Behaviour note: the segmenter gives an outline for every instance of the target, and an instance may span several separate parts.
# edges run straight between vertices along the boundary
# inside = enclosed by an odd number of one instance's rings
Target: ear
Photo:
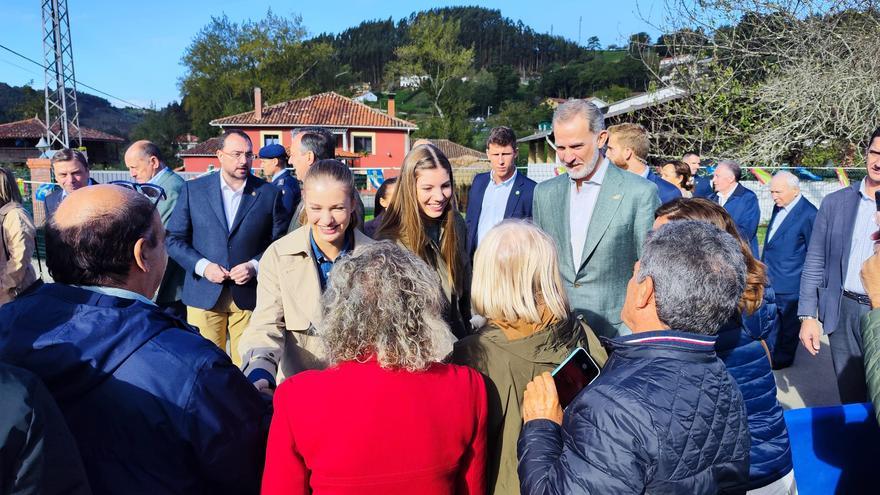
[[[157,157],[151,155],[150,160],[150,167],[155,170],[159,168],[160,163]]]
[[[316,157],[315,153],[311,151],[307,151],[306,153],[309,163],[310,166],[316,162]]]
[[[601,132],[600,130],[598,137],[597,146],[600,148],[604,147],[607,142],[608,138],[609,135],[607,130],[602,130]]]
[[[153,260],[147,255],[148,249],[144,238],[139,238],[134,245],[134,262],[142,272],[147,273],[150,271]]]
[[[642,309],[654,303],[654,285],[652,277],[648,276],[642,281],[637,283],[636,300],[636,308]]]

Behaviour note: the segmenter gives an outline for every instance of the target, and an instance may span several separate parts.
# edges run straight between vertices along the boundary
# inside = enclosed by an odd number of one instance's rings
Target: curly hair
[[[387,240],[359,246],[350,254],[335,263],[322,298],[324,313],[317,332],[323,337],[328,361],[331,365],[345,361],[362,360],[374,355],[382,367],[418,371],[442,360],[451,352],[454,338],[442,315],[445,299],[436,281],[436,272],[414,254]]]
[[[666,216],[672,221],[677,220],[693,220],[711,223],[730,234],[739,241],[742,253],[745,259],[747,271],[746,286],[739,304],[739,309],[747,314],[752,314],[760,307],[763,301],[764,288],[768,283],[768,278],[766,274],[766,266],[760,261],[754,257],[748,243],[742,239],[732,218],[724,208],[714,202],[700,198],[689,199],[685,198],[678,198],[660,206],[655,212],[655,218]]]

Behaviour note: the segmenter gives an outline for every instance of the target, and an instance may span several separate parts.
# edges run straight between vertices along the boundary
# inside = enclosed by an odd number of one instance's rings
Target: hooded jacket
[[[599,377],[579,394],[565,410],[561,426],[547,419],[525,422],[518,444],[519,468],[522,495],[655,493],[691,495],[739,492],[748,477],[749,433],[741,392],[714,351],[714,337],[674,331],[652,331],[603,340],[609,350],[609,358]]]
[[[0,308],[0,360],[29,370],[41,378],[57,401],[78,446],[94,494],[257,493],[268,424],[268,406],[224,353],[183,322],[146,303],[61,284],[48,284]]]
[[[521,406],[523,394],[528,383],[536,376],[546,371],[552,371],[578,346],[587,350],[600,367],[608,358],[593,331],[580,319],[570,318],[568,321],[521,339],[509,340],[501,329],[488,323],[478,334],[469,336],[455,344],[452,359],[454,363],[470,366],[481,372],[486,377],[488,406],[487,481],[489,494],[500,494],[519,493],[519,479],[517,473],[516,443],[523,425]]]

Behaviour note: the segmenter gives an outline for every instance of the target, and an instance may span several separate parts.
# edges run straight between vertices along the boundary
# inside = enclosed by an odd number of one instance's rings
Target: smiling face
[[[737,184],[733,173],[729,168],[723,165],[718,165],[714,172],[712,181],[715,191],[722,194],[726,194],[733,190]]]
[[[452,181],[447,171],[441,167],[424,169],[417,172],[416,179],[416,184],[417,200],[422,212],[426,217],[434,219],[440,218],[446,211],[449,205],[452,195]]]
[[[56,181],[68,195],[76,190],[86,186],[89,181],[89,169],[79,161],[74,159],[74,160],[56,162],[53,166]]]
[[[605,144],[607,137],[607,131],[596,133],[590,131],[587,119],[577,116],[567,121],[553,122],[553,129],[555,140],[557,159],[566,167],[570,177],[577,180],[589,178],[594,172],[600,157],[599,149]]]
[[[346,231],[351,221],[354,210],[350,192],[344,184],[329,178],[321,178],[306,184],[303,191],[303,197],[308,223],[311,227],[313,237],[318,242],[322,241],[340,248],[344,245]]]

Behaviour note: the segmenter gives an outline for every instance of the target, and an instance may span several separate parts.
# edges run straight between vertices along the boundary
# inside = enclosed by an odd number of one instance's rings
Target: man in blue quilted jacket
[[[24,368],[38,376],[51,392],[77,444],[93,494],[258,494],[270,409],[225,353],[180,319],[162,311],[150,298],[160,286],[166,267],[165,232],[154,200],[119,185],[97,185],[71,192],[47,225],[48,267],[54,281],[0,308],[0,361]]]
[[[577,396],[564,412],[560,407],[553,379],[548,372],[535,378],[525,390],[523,409],[524,426],[518,442],[519,472],[523,494],[597,494],[650,493],[709,494],[741,492],[748,475],[750,438],[741,392],[714,351],[714,334],[734,311],[745,287],[746,267],[737,239],[705,222],[681,221],[665,225],[648,234],[640,262],[636,262],[621,317],[634,334],[604,340],[611,354],[600,376]]]

